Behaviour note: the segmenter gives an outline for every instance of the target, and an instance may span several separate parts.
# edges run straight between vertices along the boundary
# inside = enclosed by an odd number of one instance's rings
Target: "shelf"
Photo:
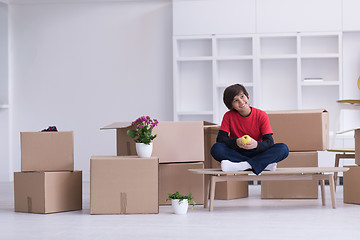
[[[279,54],[275,55],[264,55],[260,56],[260,59],[263,60],[280,59],[296,59],[297,57],[297,55],[295,54]]]
[[[340,82],[338,81],[327,81],[323,80],[325,81],[313,82],[305,82],[303,81],[301,82],[301,86],[339,86],[340,84]]]
[[[224,61],[239,60],[252,60],[254,59],[253,56],[249,55],[246,55],[242,56],[225,56],[227,57],[222,56],[217,58],[217,61]]]
[[[0,104],[0,109],[8,109],[9,107],[9,105],[7,104]]]
[[[217,83],[216,86],[216,88],[225,88],[229,86],[230,85],[232,84],[230,83],[231,84],[225,83]],[[254,83],[250,83],[244,82],[245,83],[240,83],[245,87],[254,87]],[[234,82],[233,84],[235,84]]]
[[[213,111],[181,111],[176,113],[179,115],[212,115],[213,113]]]
[[[177,58],[176,61],[181,62],[197,61],[211,61],[212,59],[212,57],[179,57],[181,58]]]
[[[330,53],[328,54],[302,54],[300,57],[303,59],[320,59],[335,58],[339,58],[339,54],[335,53]]]

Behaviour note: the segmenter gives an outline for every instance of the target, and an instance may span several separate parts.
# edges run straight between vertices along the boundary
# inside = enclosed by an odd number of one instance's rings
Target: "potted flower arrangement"
[[[131,126],[135,126],[135,129],[131,129],[127,131],[127,135],[128,135],[133,138],[136,143],[136,149],[138,156],[142,158],[146,158],[151,157],[152,151],[152,140],[156,138],[157,134],[153,135],[152,132],[153,128],[157,126],[158,124],[158,120],[156,119],[152,119],[148,116],[141,116],[133,122],[132,122]]]
[[[166,199],[167,201],[170,200],[172,201],[172,207],[175,214],[186,214],[188,209],[189,202],[193,199],[193,197],[191,193],[190,194],[185,196],[180,194],[179,192],[174,192],[176,193],[168,193],[168,198]],[[196,202],[194,201],[192,201],[193,208],[195,206]]]

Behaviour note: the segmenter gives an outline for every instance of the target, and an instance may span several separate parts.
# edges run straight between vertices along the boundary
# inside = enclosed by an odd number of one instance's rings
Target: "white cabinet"
[[[338,32],[330,32],[326,33],[266,34],[238,35],[213,35],[194,37],[174,37],[174,119],[179,121],[188,120],[205,120],[220,123],[223,115],[227,111],[222,100],[223,91],[228,86],[235,83],[240,83],[246,86],[250,96],[250,104],[265,110],[285,110],[326,108],[330,113],[330,122],[334,121],[336,109],[336,101],[341,98],[342,86],[342,61],[341,56],[342,34]]]
[[[343,14],[343,31],[360,31],[360,16],[359,12],[360,6],[360,1],[358,0],[343,0],[343,6],[342,10]]]
[[[173,0],[173,35],[190,35],[213,34],[255,33],[255,0]]]
[[[257,0],[256,12],[257,24],[257,33],[270,33],[293,32],[318,31],[341,31],[342,27],[342,0],[263,0]]]

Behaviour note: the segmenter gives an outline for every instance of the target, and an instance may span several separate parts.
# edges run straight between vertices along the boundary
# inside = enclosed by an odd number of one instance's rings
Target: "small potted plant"
[[[156,119],[152,119],[148,116],[141,116],[133,122],[132,122],[131,126],[135,126],[135,129],[131,129],[127,131],[127,135],[133,138],[136,143],[136,150],[139,157],[143,158],[147,158],[151,157],[153,147],[152,144],[152,140],[156,138],[157,134],[153,135],[152,132],[153,128],[157,126],[158,124],[158,120]]]
[[[175,214],[186,214],[188,209],[189,202],[193,199],[193,197],[191,193],[188,195],[184,196],[179,193],[180,192],[176,192],[174,193],[168,193],[168,198],[166,199],[167,201],[170,200],[172,201],[172,207]],[[196,202],[194,201],[192,201],[193,208],[195,206]]]

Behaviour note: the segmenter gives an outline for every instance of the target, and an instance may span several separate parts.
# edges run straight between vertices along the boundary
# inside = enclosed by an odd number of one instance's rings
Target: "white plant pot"
[[[142,143],[136,143],[136,150],[138,157],[143,158],[147,158],[151,157],[152,152],[153,148],[153,144],[152,141],[149,145]]]
[[[172,199],[172,207],[175,214],[186,214],[188,209],[188,199],[185,199],[180,202],[179,203],[179,199]]]

